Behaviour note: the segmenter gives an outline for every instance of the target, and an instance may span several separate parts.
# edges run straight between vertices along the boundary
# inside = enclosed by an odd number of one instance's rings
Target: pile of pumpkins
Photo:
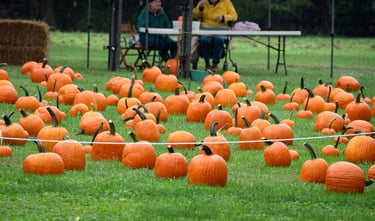
[[[5,145],[23,145],[34,136],[39,152],[29,156],[25,159],[23,167],[25,173],[48,174],[61,174],[66,170],[84,170],[86,163],[86,153],[90,153],[92,160],[120,160],[126,168],[155,168],[156,177],[175,178],[188,176],[188,183],[225,186],[227,181],[227,162],[230,158],[231,149],[225,135],[238,136],[239,148],[243,150],[264,150],[264,163],[270,166],[288,166],[299,157],[297,152],[288,148],[295,140],[292,128],[296,125],[291,118],[295,111],[298,118],[313,118],[316,113],[314,130],[326,134],[334,135],[341,132],[334,140],[335,145],[328,145],[322,149],[322,155],[339,156],[338,143],[347,143],[345,154],[345,162],[336,162],[329,166],[323,158],[319,158],[309,143],[304,144],[311,154],[312,159],[305,162],[301,170],[300,179],[307,182],[325,183],[327,190],[338,192],[363,192],[364,186],[370,184],[375,177],[373,165],[368,172],[368,182],[360,168],[354,163],[375,162],[375,142],[371,133],[375,130],[369,121],[375,113],[375,100],[364,96],[364,89],[354,77],[344,76],[338,78],[334,86],[320,81],[314,89],[305,88],[302,76],[300,88],[295,88],[290,95],[286,93],[287,81],[282,93],[276,95],[272,82],[263,80],[256,84],[255,101],[249,101],[246,96],[254,93],[242,82],[238,73],[226,70],[222,75],[211,73],[204,78],[202,87],[197,88],[198,92],[189,91],[174,74],[163,74],[157,66],[147,67],[142,71],[142,80],[137,79],[136,73],[132,78],[118,76],[110,78],[105,85],[105,89],[113,93],[105,97],[94,84],[93,90],[86,90],[75,84],[73,80],[82,80],[83,76],[67,66],[60,66],[52,70],[45,60],[39,63],[32,61],[26,62],[21,69],[21,74],[30,76],[31,82],[38,83],[39,99],[28,95],[27,87],[21,87],[26,95],[19,97],[5,70],[0,68],[0,102],[12,104],[23,116],[18,123],[11,123],[11,114],[3,114],[3,121],[0,122],[1,139],[0,156],[11,156],[11,148]],[[160,142],[160,133],[167,133],[162,123],[168,120],[168,116],[175,114],[185,115],[188,122],[202,122],[209,135],[198,143],[190,132],[182,130],[174,131],[169,134],[167,152],[157,157],[152,142]],[[78,141],[69,138],[69,131],[58,125],[64,118],[80,116],[80,134],[93,135],[92,144],[84,146]],[[117,133],[113,121],[105,118],[106,105],[115,105],[120,117],[124,122],[134,143],[125,144],[125,140],[121,134]],[[291,113],[288,119],[279,120],[275,114],[269,112],[268,106],[278,101],[286,101],[283,109]],[[174,148],[194,149],[197,145],[201,147],[200,153],[191,159],[189,164],[182,154],[174,152]],[[44,98],[58,101],[56,106],[49,105],[43,99],[39,87],[46,87]],[[59,111],[58,102],[71,106],[69,113]],[[155,85],[155,90],[145,91],[144,86],[145,82]],[[172,92],[164,100],[157,91]],[[339,108],[345,110],[343,117],[336,112]],[[222,108],[231,107],[231,114]],[[352,94],[356,91],[360,91],[356,97]],[[270,117],[274,123],[269,122]]]

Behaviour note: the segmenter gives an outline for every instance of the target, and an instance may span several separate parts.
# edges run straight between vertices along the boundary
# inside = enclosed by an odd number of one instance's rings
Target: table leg
[[[278,73],[278,69],[279,65],[283,65],[284,67],[285,75],[287,75],[287,68],[285,52],[285,36],[278,36],[278,45],[276,49],[278,54],[277,53],[277,57],[276,68],[275,73]],[[282,57],[283,61],[281,63],[280,60],[280,53],[282,53]]]

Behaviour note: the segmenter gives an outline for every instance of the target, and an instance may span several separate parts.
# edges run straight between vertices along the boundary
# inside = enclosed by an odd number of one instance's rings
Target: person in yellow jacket
[[[200,20],[201,29],[210,28],[221,28],[225,27],[229,28],[237,19],[238,15],[231,1],[229,0],[200,0],[193,10],[193,18],[199,20]],[[224,45],[225,37],[221,36],[200,36],[199,41],[199,55],[204,58],[206,66],[206,70],[210,70],[213,72],[217,72],[217,67],[223,55],[224,51]],[[212,57],[212,66],[210,60]]]

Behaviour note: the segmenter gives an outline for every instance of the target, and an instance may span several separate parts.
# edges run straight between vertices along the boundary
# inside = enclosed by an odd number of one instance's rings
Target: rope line
[[[6,137],[0,136],[0,139],[4,140],[8,140],[31,141],[36,141],[38,140],[42,142],[56,142],[75,143],[77,142],[81,144],[81,145],[86,144],[105,144],[112,145],[117,144],[115,145],[124,144],[124,145],[131,144],[137,144],[137,142],[100,142],[82,141],[78,141],[73,139],[71,139],[75,141],[63,140],[45,140],[33,138],[22,138]],[[365,135],[374,135],[375,131],[371,132],[367,132],[359,134],[353,133],[355,134],[333,135],[329,135],[309,137],[304,137],[284,139],[269,139],[269,141],[273,142],[292,141],[306,140],[321,139],[325,139],[339,137],[347,137]],[[165,142],[149,142],[149,144],[154,145],[180,145],[199,144],[203,143],[203,141],[197,141],[195,142],[175,142],[171,143]],[[237,141],[215,142],[204,142],[206,144],[230,144],[249,143],[264,142],[264,140],[248,140],[246,141]],[[143,143],[138,143],[141,144]]]

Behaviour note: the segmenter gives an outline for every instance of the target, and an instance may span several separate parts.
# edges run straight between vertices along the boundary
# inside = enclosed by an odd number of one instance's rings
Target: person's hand
[[[200,2],[200,6],[198,7],[202,8],[209,2],[206,0],[201,0]]]
[[[223,20],[223,16],[221,15],[219,16],[217,16],[216,19],[217,22],[222,22]]]

